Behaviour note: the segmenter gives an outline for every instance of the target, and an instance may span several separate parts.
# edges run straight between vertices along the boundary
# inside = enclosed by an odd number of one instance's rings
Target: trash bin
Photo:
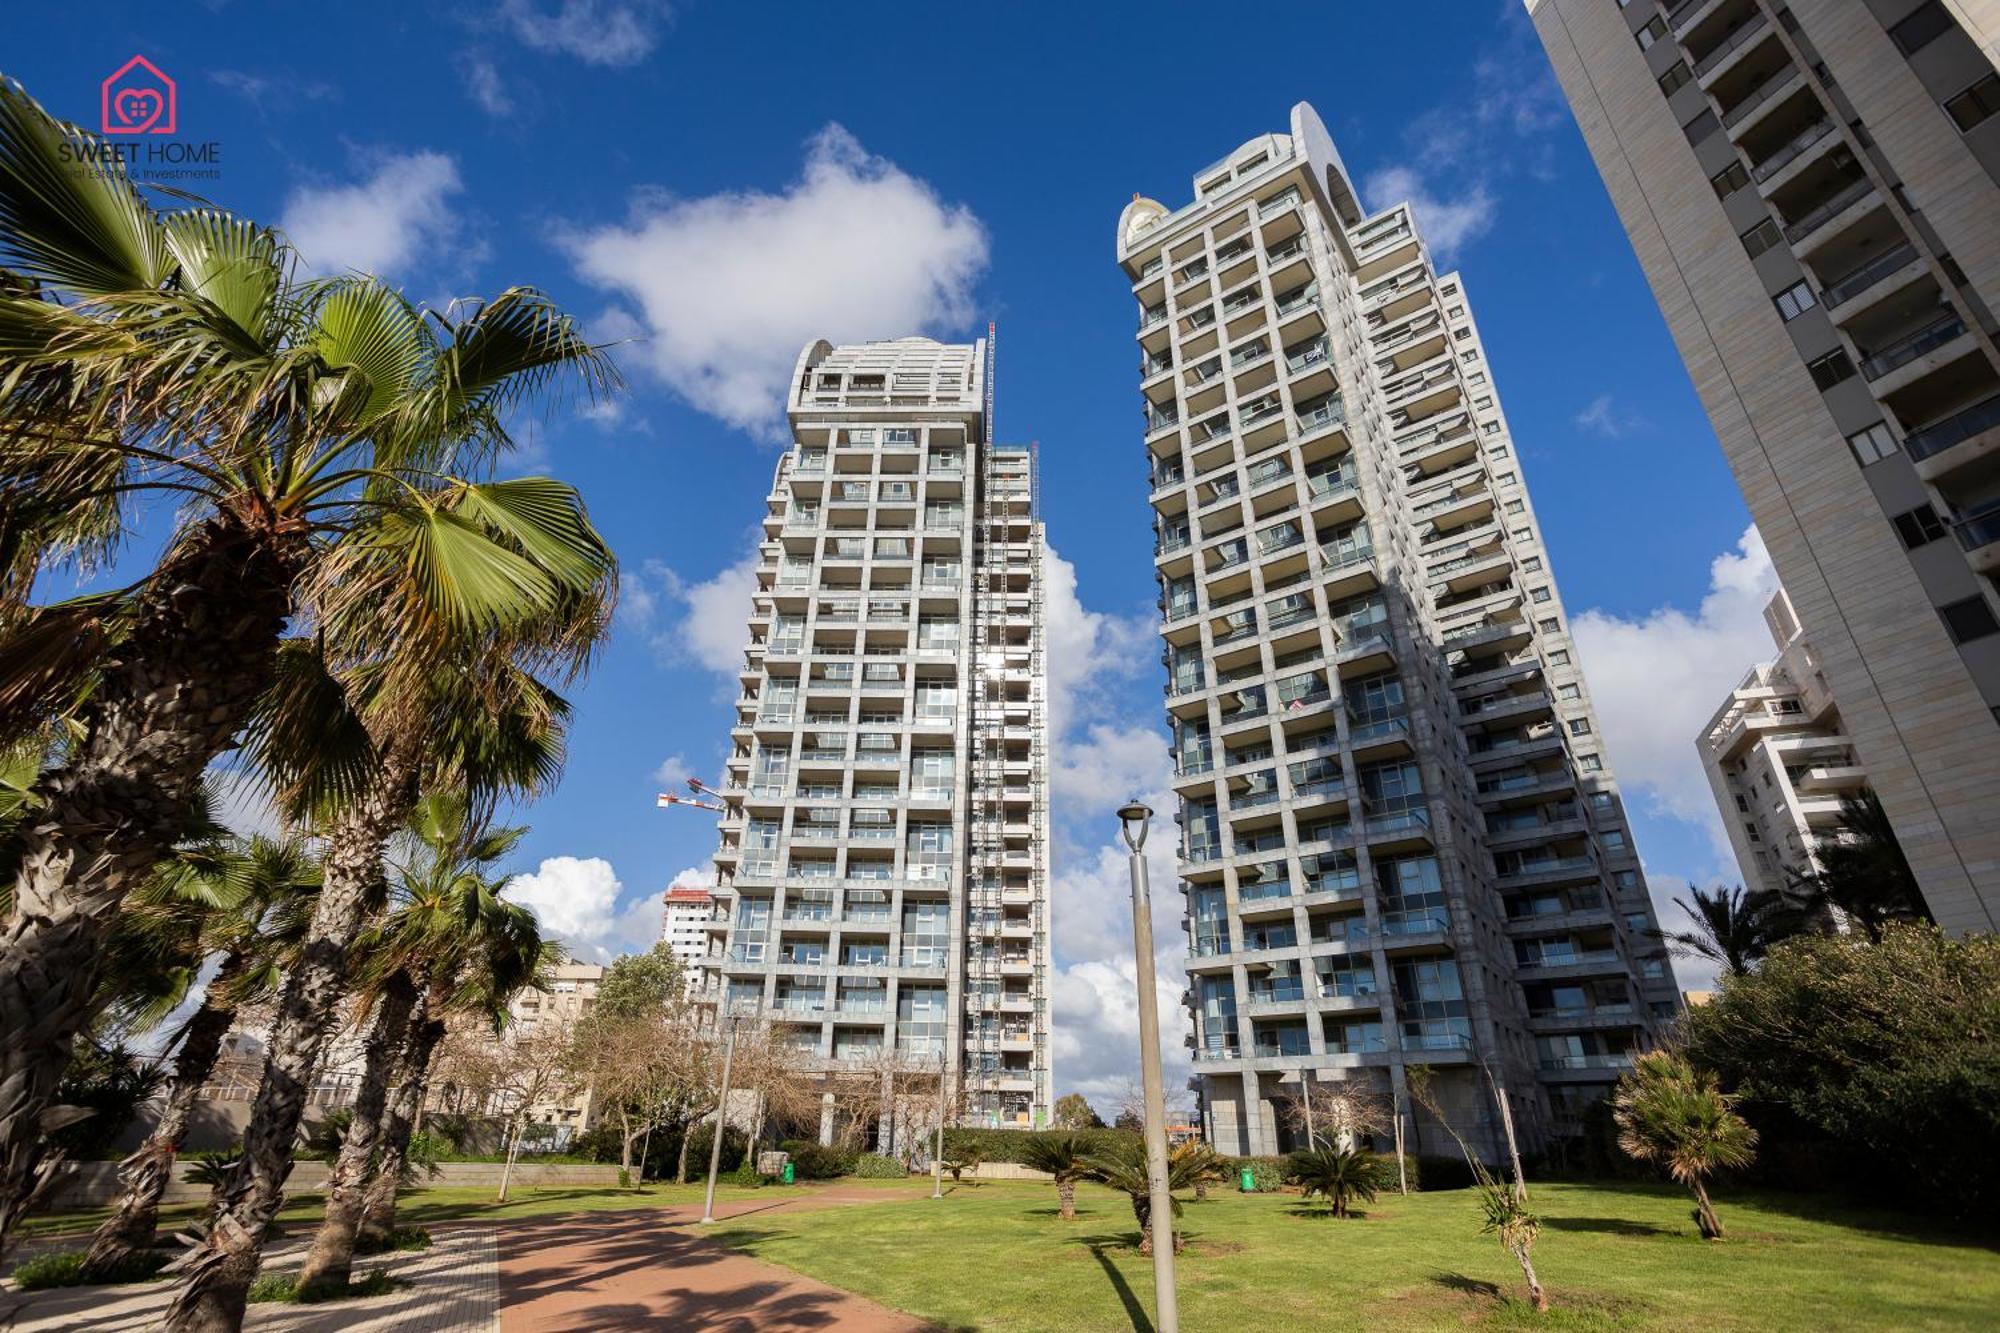
[[[795,1183],[795,1164],[788,1160],[784,1165],[782,1173],[782,1180],[784,1184],[789,1185]]]
[[[1246,1167],[1241,1170],[1240,1179],[1240,1192],[1255,1192],[1255,1176],[1252,1168]]]

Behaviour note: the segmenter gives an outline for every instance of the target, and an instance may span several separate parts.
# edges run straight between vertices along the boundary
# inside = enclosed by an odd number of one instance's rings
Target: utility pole
[[[713,1207],[719,1169],[719,1164],[727,1122],[727,1107],[729,1096],[736,1022],[735,1015],[726,1017],[727,1026],[724,1059],[707,1182],[702,1224],[714,1223]]]
[[[1170,1188],[1165,1127],[1162,1057],[1160,1049],[1148,874],[1143,852],[1152,811],[1135,799],[1118,811],[1128,849],[1135,937],[1135,974],[1139,1015],[1146,1146],[1155,1287],[1157,1333],[1178,1333],[1177,1293],[1175,1284],[1173,1202]]]
[[[945,1112],[945,1076],[946,1062],[945,1053],[941,1048],[938,1059],[938,1100],[932,1168],[934,1179],[933,1199],[942,1199],[942,1161]]]
[[[1313,1110],[1311,1104],[1311,1067],[1301,1066],[1300,1078],[1306,1130],[1308,1137],[1308,1150],[1316,1150],[1317,1146],[1314,1125]]]

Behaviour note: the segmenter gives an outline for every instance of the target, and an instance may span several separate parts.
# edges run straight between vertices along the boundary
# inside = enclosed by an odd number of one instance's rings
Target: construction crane
[[[686,784],[694,794],[689,796],[661,793],[657,796],[656,804],[660,809],[678,805],[695,807],[719,813],[726,813],[728,807],[721,801],[721,794],[697,778],[690,777]]]

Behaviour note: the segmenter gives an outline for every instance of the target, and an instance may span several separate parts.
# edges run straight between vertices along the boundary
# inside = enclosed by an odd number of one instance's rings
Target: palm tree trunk
[[[173,1165],[186,1137],[196,1102],[214,1067],[224,1039],[235,1018],[235,1007],[217,999],[227,982],[242,972],[248,956],[241,950],[230,952],[209,984],[203,1002],[188,1023],[175,1059],[174,1073],[159,1118],[148,1138],[120,1166],[122,1193],[110,1216],[97,1228],[85,1260],[85,1271],[102,1273],[134,1251],[154,1244],[160,1202],[171,1179]]]
[[[1696,1219],[1703,1239],[1714,1240],[1723,1239],[1724,1234],[1722,1225],[1702,1182],[1698,1178],[1690,1181],[1690,1187],[1697,1201]]]
[[[1153,1252],[1153,1231],[1151,1223],[1151,1206],[1150,1197],[1146,1195],[1131,1194],[1132,1206],[1140,1228],[1141,1236],[1140,1252],[1144,1255],[1151,1256]]]
[[[416,984],[407,971],[398,969],[385,983],[365,1047],[365,1065],[348,1130],[329,1178],[324,1218],[300,1271],[299,1290],[317,1295],[345,1290],[350,1277],[364,1193],[377,1154],[391,1077],[417,996]]]
[[[1515,1251],[1516,1257],[1522,1268],[1528,1285],[1533,1307],[1537,1313],[1548,1313],[1549,1303],[1534,1268],[1529,1250],[1523,1246]]]
[[[241,1327],[248,1290],[258,1271],[262,1235],[281,1205],[312,1078],[346,988],[348,953],[382,884],[382,854],[392,833],[408,818],[416,797],[416,763],[395,746],[384,757],[368,789],[334,822],[322,864],[322,885],[309,932],[284,987],[265,1070],[243,1143],[243,1155],[221,1192],[220,1205],[205,1240],[179,1265],[187,1278],[169,1310],[164,1327],[171,1333],[212,1333]]]
[[[395,1089],[385,1108],[379,1146],[377,1167],[364,1192],[359,1224],[359,1238],[375,1244],[386,1240],[395,1225],[397,1198],[405,1167],[409,1145],[426,1098],[431,1061],[446,1029],[443,1019],[433,1016],[442,1010],[442,997],[428,993],[420,996],[413,1011],[406,1041],[396,1066]]]
[[[0,928],[0,1080],[0,1252],[46,1179],[44,1123],[76,1037],[93,1015],[93,992],[106,935],[124,898],[166,856],[184,825],[189,800],[210,760],[230,745],[268,681],[290,602],[290,586],[306,551],[303,535],[255,518],[224,513],[210,518],[181,541],[140,593],[130,635],[109,656],[80,718],[84,735],[62,764],[35,784],[43,804],[21,830],[13,909]]]
[[[1058,1180],[1057,1185],[1061,1218],[1065,1221],[1073,1221],[1076,1215],[1075,1210],[1076,1185],[1074,1180]]]

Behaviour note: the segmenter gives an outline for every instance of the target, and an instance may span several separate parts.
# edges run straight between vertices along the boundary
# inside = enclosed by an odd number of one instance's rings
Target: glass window
[[[1905,18],[1889,27],[1888,34],[1905,56],[1913,54],[1950,29],[1955,22],[1939,0],[1926,0]]]
[[[1961,645],[2000,632],[2000,623],[1983,597],[1975,596],[1939,607],[1939,611],[1954,642]]]
[[[1962,132],[1973,128],[2000,111],[2000,74],[1989,73],[1970,87],[1943,103],[1944,110]]]
[[[1886,422],[1878,422],[1847,438],[1858,462],[1865,466],[1897,451],[1897,442]]]
[[[1929,504],[1925,503],[1894,517],[1892,522],[1906,549],[1914,550],[1946,536],[1946,527]]]
[[[1659,78],[1658,82],[1663,94],[1670,96],[1681,87],[1691,81],[1691,72],[1685,60],[1677,61]]]
[[[1711,184],[1719,198],[1724,198],[1749,184],[1749,174],[1745,166],[1739,161],[1732,161],[1728,166],[1711,178]]]
[[[1817,300],[1808,283],[1803,280],[1781,292],[1773,300],[1782,318],[1788,322],[1816,305]]]

